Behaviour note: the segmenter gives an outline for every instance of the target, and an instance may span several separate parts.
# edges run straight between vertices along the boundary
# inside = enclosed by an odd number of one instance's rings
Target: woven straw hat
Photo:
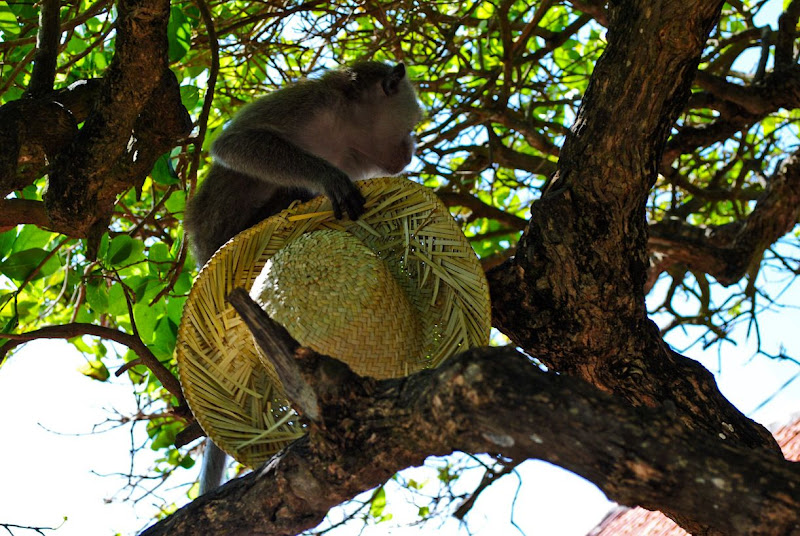
[[[273,366],[254,343],[251,333],[225,298],[236,287],[250,289],[251,296],[302,345],[343,360],[358,374],[382,378],[397,377],[437,365],[452,354],[489,343],[490,317],[489,288],[477,256],[443,204],[429,189],[396,176],[357,182],[366,200],[365,213],[357,221],[335,220],[328,200],[324,196],[292,207],[237,235],[220,249],[200,272],[185,305],[176,350],[182,388],[193,413],[210,439],[241,463],[255,467],[304,433],[302,422],[289,406]]]

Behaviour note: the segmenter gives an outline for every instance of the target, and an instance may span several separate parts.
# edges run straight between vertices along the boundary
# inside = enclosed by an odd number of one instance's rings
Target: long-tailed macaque
[[[345,213],[354,220],[362,213],[364,200],[352,181],[400,173],[410,163],[415,147],[411,130],[420,121],[422,113],[402,63],[392,67],[382,63],[369,61],[326,73],[318,79],[308,79],[283,88],[258,99],[242,108],[213,143],[211,149],[214,162],[202,186],[188,205],[185,226],[198,263],[205,263],[219,247],[236,234],[286,207],[294,200],[306,200],[323,193],[330,199],[336,217],[341,218]]]
[[[364,199],[352,182],[374,177],[399,174],[411,161],[415,148],[412,130],[423,116],[403,63],[393,66],[367,60],[349,67],[327,72],[318,79],[306,79],[259,98],[241,109],[212,144],[211,151],[214,161],[207,177],[187,207],[185,226],[196,260],[201,267],[215,251],[236,234],[285,208],[294,200],[307,200],[324,193],[331,201],[335,217],[357,219],[363,212]],[[201,473],[200,494],[220,486],[226,455],[209,440]]]

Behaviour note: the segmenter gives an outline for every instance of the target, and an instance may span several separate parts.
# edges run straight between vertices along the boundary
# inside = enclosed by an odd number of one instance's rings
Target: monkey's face
[[[386,94],[380,85],[376,85],[370,95],[361,104],[360,113],[354,114],[353,119],[358,135],[353,137],[351,148],[377,168],[377,174],[397,175],[411,163],[416,147],[413,129],[423,116],[414,91],[408,80],[404,79],[394,93]]]

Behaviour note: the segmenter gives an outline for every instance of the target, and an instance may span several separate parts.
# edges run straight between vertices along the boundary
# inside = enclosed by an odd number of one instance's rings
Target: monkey
[[[346,216],[355,221],[363,212],[365,200],[353,182],[375,177],[400,174],[411,161],[416,147],[412,131],[422,118],[422,111],[403,63],[392,66],[377,61],[362,61],[351,66],[329,71],[315,79],[305,79],[277,90],[247,104],[235,115],[211,145],[212,164],[208,174],[195,195],[188,201],[184,225],[195,260],[201,268],[223,244],[240,232],[288,207],[295,200],[306,201],[321,193],[329,197],[336,219]],[[221,485],[227,455],[208,439],[199,481],[201,495]]]
[[[209,174],[187,207],[185,226],[197,263],[205,263],[217,249],[233,236],[285,208],[294,200],[306,201],[319,194],[325,194],[331,202],[335,217],[340,220],[345,213],[354,221],[363,211],[364,198],[352,182],[375,177],[399,174],[411,161],[415,148],[412,130],[422,117],[422,112],[402,62],[393,67],[380,62],[365,61],[337,70],[329,71],[318,79],[306,79],[268,94],[244,106],[234,117],[212,144],[211,153],[214,159]]]

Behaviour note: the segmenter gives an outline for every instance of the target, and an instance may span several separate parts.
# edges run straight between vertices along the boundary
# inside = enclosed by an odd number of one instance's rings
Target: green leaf
[[[176,344],[177,334],[177,325],[173,323],[168,317],[162,317],[155,331],[152,344],[150,348],[159,360],[166,361],[172,358]]]
[[[133,293],[134,301],[139,302],[143,300],[145,293],[147,289],[148,279],[138,275],[126,278],[124,281]]]
[[[84,365],[78,368],[78,371],[86,376],[99,381],[106,381],[110,376],[110,372],[101,360],[91,360]]]
[[[73,35],[68,42],[66,48],[67,52],[74,54],[79,54],[88,48],[88,42],[84,39],[77,35],[73,34]]]
[[[108,311],[109,303],[109,290],[104,280],[99,279],[95,279],[86,284],[86,299],[90,307],[98,313],[104,313]]]
[[[95,52],[87,56],[90,58],[93,69],[98,72],[101,72],[107,69],[109,60],[106,54],[102,52]]]
[[[171,424],[167,425],[163,424],[158,424],[148,429],[148,433],[154,438],[150,448],[153,450],[157,450],[174,446],[175,438],[179,430],[179,426],[175,424]]]
[[[108,299],[109,303],[107,312],[112,315],[117,316],[126,315],[128,312],[126,297],[121,284],[114,282],[108,292]]]
[[[410,489],[418,490],[422,488],[423,487],[422,483],[418,482],[414,479],[410,479],[407,483],[407,487]]]
[[[12,229],[0,234],[0,260],[5,258],[11,252],[11,248],[17,237],[16,229]]]
[[[78,350],[83,353],[91,353],[91,347],[84,341],[82,337],[76,337],[68,341]]]
[[[382,485],[374,494],[371,501],[369,515],[374,518],[379,519],[383,518],[383,513],[386,506],[386,498],[385,489]]]
[[[168,318],[176,324],[179,324],[181,319],[185,302],[187,298],[184,296],[180,297],[171,297],[167,303],[167,312]]]
[[[18,325],[19,321],[19,315],[15,314],[9,318],[0,328],[0,333],[10,333],[14,331]]]
[[[19,33],[20,25],[14,13],[6,1],[0,1],[0,30],[5,36],[16,37]]]
[[[185,200],[186,194],[182,191],[174,191],[170,196],[165,203],[165,206],[170,213],[175,214],[180,214],[184,212],[186,202]]]
[[[199,102],[199,88],[195,86],[189,85],[181,86],[180,89],[181,99],[184,106],[189,110],[193,110]]]
[[[162,275],[169,271],[170,266],[171,268],[168,246],[162,242],[157,242],[150,247],[148,252],[149,268],[150,273],[153,274]]]
[[[165,185],[179,184],[180,180],[175,170],[168,153],[166,153],[157,159],[151,172],[151,176],[155,182]]]
[[[35,269],[39,268],[32,280],[38,279],[44,277],[53,273],[60,268],[60,262],[57,255],[52,256],[43,266],[39,266],[49,254],[50,252],[40,248],[32,248],[12,254],[7,259],[0,263],[0,272],[10,278],[19,281],[23,281],[29,277]]]
[[[32,184],[27,186],[21,191],[23,199],[32,200],[39,200],[40,197],[37,186],[34,184]]]
[[[153,341],[155,337],[154,331],[158,317],[157,312],[155,307],[150,307],[148,303],[144,302],[139,302],[134,305],[133,310],[137,329],[143,341],[149,343]]]
[[[32,225],[25,225],[22,228],[13,244],[11,251],[16,252],[34,248],[42,248],[48,244],[55,235],[50,232],[42,230]]]
[[[125,262],[132,254],[134,247],[134,239],[127,235],[118,235],[110,242],[106,258],[109,264],[116,266]]]
[[[110,242],[110,238],[107,232],[102,235],[99,247],[98,248],[98,254],[97,252],[98,258],[102,259],[106,258],[108,251]],[[84,240],[84,246],[86,246],[86,242]]]
[[[171,14],[168,26],[168,31],[167,35],[168,39],[169,57],[170,62],[176,62],[183,58],[190,48],[191,42],[191,27],[185,16],[179,7],[175,6],[171,10]]]
[[[192,284],[192,278],[189,272],[185,271],[184,270],[178,278],[173,290],[175,294],[186,294],[190,291]]]

